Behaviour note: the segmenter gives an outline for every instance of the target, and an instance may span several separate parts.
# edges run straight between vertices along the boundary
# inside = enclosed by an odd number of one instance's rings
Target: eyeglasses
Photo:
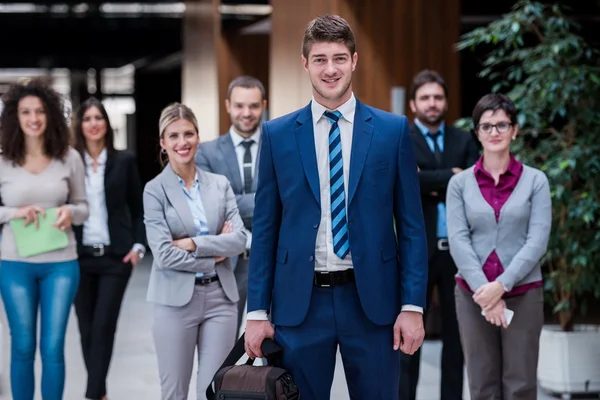
[[[497,132],[501,134],[505,133],[509,131],[513,124],[509,122],[500,122],[496,124],[485,123],[477,125],[477,130],[482,133],[487,134],[491,134],[493,130],[494,126],[496,128]]]

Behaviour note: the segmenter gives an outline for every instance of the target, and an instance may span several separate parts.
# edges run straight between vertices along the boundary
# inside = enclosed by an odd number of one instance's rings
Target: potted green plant
[[[518,118],[520,134],[514,148],[516,156],[526,163],[542,169],[550,180],[553,203],[553,228],[545,263],[546,269],[545,280],[546,298],[557,317],[559,324],[545,326],[541,336],[538,375],[541,387],[551,392],[567,394],[583,392],[600,392],[600,332],[597,326],[576,324],[577,318],[586,312],[586,299],[600,297],[600,74],[598,53],[578,34],[579,26],[567,16],[560,6],[524,0],[516,3],[511,12],[486,26],[464,34],[457,46],[457,50],[482,49],[487,53],[479,76],[487,79],[494,85],[492,90],[504,92],[514,100],[520,112]]]

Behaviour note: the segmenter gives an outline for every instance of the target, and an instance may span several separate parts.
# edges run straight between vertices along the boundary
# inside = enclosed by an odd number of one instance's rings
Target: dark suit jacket
[[[423,210],[427,234],[428,250],[430,258],[437,247],[437,221],[438,217],[437,204],[441,201],[445,201],[448,182],[453,175],[452,168],[458,168],[465,169],[475,164],[479,157],[478,145],[472,135],[452,126],[446,125],[444,136],[444,147],[441,166],[437,161],[425,138],[417,126],[413,124],[411,128],[411,134],[418,166],[420,170],[419,177]],[[438,193],[433,197],[432,192]]]
[[[143,218],[142,187],[134,155],[126,151],[108,152],[105,171],[104,181],[109,233],[112,253],[120,257],[126,255],[131,249],[134,243],[146,244]],[[79,255],[82,250],[83,226],[73,226],[78,244]]]
[[[229,181],[236,196],[237,205],[245,227],[249,230],[252,230],[252,224],[254,209],[254,200],[257,182],[258,160],[260,152],[260,146],[257,153],[257,157],[253,183],[253,193],[244,193],[244,189],[236,153],[230,133],[227,133],[211,141],[200,144],[196,157],[196,163],[199,168],[205,171],[225,176]]]

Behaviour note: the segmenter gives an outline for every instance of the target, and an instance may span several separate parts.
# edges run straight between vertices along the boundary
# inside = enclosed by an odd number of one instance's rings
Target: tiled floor
[[[159,384],[152,340],[150,332],[151,318],[151,305],[145,301],[145,296],[149,272],[149,257],[135,270],[127,291],[120,320],[108,385],[110,400],[159,400]],[[84,368],[79,345],[79,337],[74,314],[72,312],[67,335],[66,356],[67,374],[64,400],[83,400],[86,373]],[[418,400],[433,400],[438,398],[440,377],[439,364],[440,344],[436,342],[428,342],[424,345],[421,378],[418,390]],[[3,327],[0,386],[0,400],[10,399],[9,376],[9,338],[5,315],[1,311],[0,320]],[[336,371],[334,384],[332,390],[332,399],[348,399],[343,370],[340,366]],[[36,363],[37,392],[36,399],[41,399],[39,393],[39,378],[40,364],[38,356]],[[552,398],[540,393],[539,400]],[[194,384],[189,393],[195,393]],[[191,394],[189,400],[194,399]]]

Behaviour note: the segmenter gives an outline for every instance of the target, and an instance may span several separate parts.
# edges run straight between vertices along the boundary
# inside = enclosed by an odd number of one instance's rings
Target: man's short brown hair
[[[435,71],[429,70],[423,70],[416,75],[413,80],[409,94],[409,100],[416,100],[416,93],[418,89],[426,84],[432,83],[436,83],[440,85],[443,89],[446,98],[448,97],[448,93],[447,86],[444,79],[440,74]]]
[[[343,43],[349,49],[351,56],[355,53],[356,49],[354,34],[350,26],[346,20],[341,17],[336,15],[326,14],[316,18],[309,23],[304,34],[302,48],[302,54],[307,59],[311,48],[314,43],[321,42],[330,43],[334,42]]]
[[[250,76],[239,76],[230,82],[226,98],[227,100],[231,100],[231,93],[235,87],[242,87],[248,89],[254,88],[258,88],[262,96],[262,100],[266,100],[266,91],[261,81],[254,77]]]

